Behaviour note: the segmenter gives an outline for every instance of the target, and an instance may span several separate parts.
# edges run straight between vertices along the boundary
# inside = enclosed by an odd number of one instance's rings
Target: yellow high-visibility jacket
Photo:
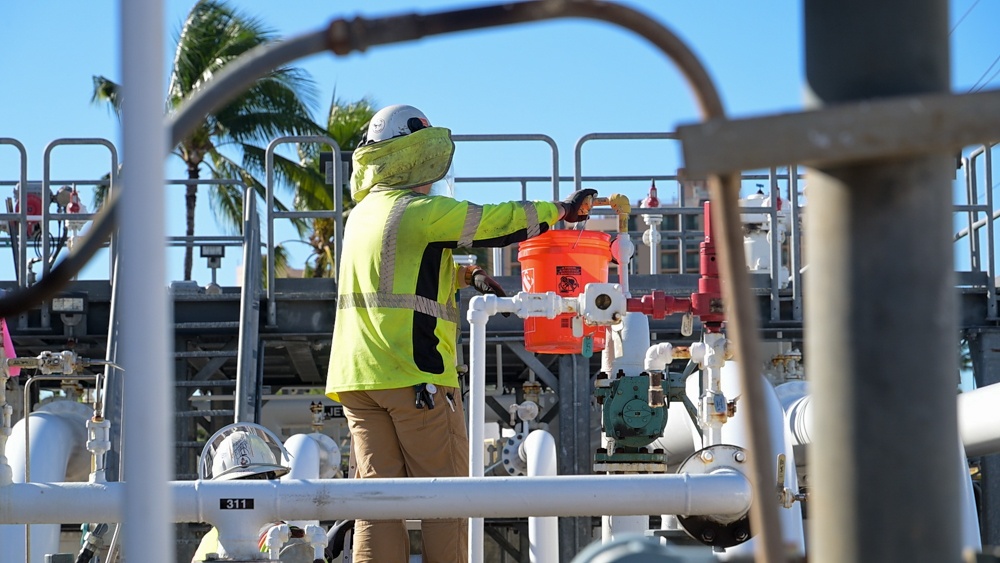
[[[341,391],[405,388],[420,383],[457,387],[456,338],[459,312],[455,297],[462,269],[454,264],[452,253],[454,248],[501,247],[541,234],[559,219],[559,206],[551,202],[511,202],[481,206],[447,197],[423,195],[408,189],[369,192],[351,212],[345,231],[344,244],[338,276],[338,303],[325,393],[336,401]]]

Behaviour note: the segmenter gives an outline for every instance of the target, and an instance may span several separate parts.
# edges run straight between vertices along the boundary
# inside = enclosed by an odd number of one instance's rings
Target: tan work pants
[[[352,448],[359,478],[446,477],[468,476],[468,444],[461,392],[454,388],[438,387],[434,409],[416,408],[414,388],[409,387],[389,390],[344,392],[338,394],[352,435]],[[406,563],[409,557],[409,539],[403,520],[356,520],[353,538],[354,563]],[[422,520],[423,563],[463,563],[467,561],[467,519]],[[454,399],[454,411],[444,397],[449,392]]]

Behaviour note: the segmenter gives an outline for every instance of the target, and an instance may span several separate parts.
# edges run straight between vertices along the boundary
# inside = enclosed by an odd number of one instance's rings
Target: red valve
[[[628,298],[626,304],[626,310],[629,312],[640,312],[651,317],[655,320],[660,320],[672,314],[686,313],[691,311],[691,300],[684,298],[676,298],[671,296],[667,296],[663,291],[655,290],[650,293],[639,298]]]
[[[627,312],[639,312],[652,317],[655,320],[660,320],[669,315],[690,313],[700,319],[707,332],[719,332],[724,318],[724,313],[718,267],[714,243],[712,239],[710,212],[710,203],[705,201],[704,210],[705,240],[700,244],[700,275],[697,292],[690,295],[690,299],[668,296],[662,291],[656,290],[639,298],[627,298],[626,308]],[[651,196],[655,197],[655,186],[651,191]]]
[[[652,183],[648,193],[647,197],[642,200],[640,207],[645,208],[659,208],[659,202],[657,194],[657,190],[655,184],[655,180],[652,180]]]

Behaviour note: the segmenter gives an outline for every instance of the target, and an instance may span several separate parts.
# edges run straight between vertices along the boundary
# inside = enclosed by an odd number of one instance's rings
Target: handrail
[[[977,147],[960,161],[965,172],[967,205],[955,205],[955,212],[967,213],[969,225],[955,234],[953,238],[955,243],[968,235],[970,267],[972,271],[982,271],[983,250],[978,235],[979,230],[985,227],[987,232],[986,241],[986,268],[987,280],[986,287],[987,309],[986,320],[994,321],[999,319],[996,289],[996,260],[994,255],[996,244],[995,222],[1000,216],[1000,210],[996,209],[993,194],[993,149],[1000,147],[1000,143]],[[979,199],[977,161],[981,158],[983,162],[984,188],[986,202],[982,204],[977,203]],[[978,218],[981,213],[983,218]]]
[[[76,146],[103,146],[109,150],[111,158],[109,192],[114,192],[118,166],[118,156],[117,149],[111,141],[101,138],[60,138],[48,143],[44,149],[43,156],[42,196],[50,195],[51,173],[51,154],[56,147],[69,145]],[[50,269],[49,258],[49,234],[47,226],[49,217],[48,205],[42,205],[41,224],[46,226],[42,230],[42,276],[47,275]],[[43,325],[48,327],[47,320],[48,311],[43,303]]]
[[[332,218],[335,222],[335,262],[339,267],[343,234],[343,187],[344,181],[341,163],[341,150],[337,142],[328,136],[316,135],[306,136],[285,136],[272,140],[266,148],[265,161],[266,178],[265,182],[267,210],[267,289],[266,287],[268,325],[273,326],[277,324],[276,302],[275,297],[274,218]],[[279,145],[287,143],[321,143],[331,147],[333,154],[333,192],[334,210],[324,210],[285,212],[274,211],[275,180],[274,175],[274,151]]]
[[[15,147],[19,151],[20,157],[20,171],[18,184],[21,186],[27,186],[27,153],[23,144],[17,140],[12,138],[0,138],[0,145],[10,145]],[[23,288],[27,287],[27,256],[26,245],[23,245],[18,251],[17,278],[19,287]],[[19,195],[19,204],[24,216],[19,222],[18,234],[20,240],[25,240],[27,236],[26,196]],[[20,315],[19,324],[26,321],[26,313],[22,312]],[[27,191],[24,189],[20,189],[19,194]]]
[[[552,198],[554,201],[560,199],[559,190],[559,155],[557,143],[548,135],[540,134],[465,134],[463,135],[455,135],[452,137],[455,142],[483,142],[506,141],[541,141],[546,143],[550,146],[552,153],[552,173],[551,177],[552,187]],[[526,200],[526,195],[522,187],[522,200]]]

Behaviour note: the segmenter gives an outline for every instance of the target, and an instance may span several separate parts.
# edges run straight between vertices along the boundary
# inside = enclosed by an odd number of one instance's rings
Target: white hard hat
[[[425,114],[413,106],[407,105],[392,105],[381,109],[373,115],[361,142],[362,146],[393,138],[410,134],[430,126],[430,123]]]
[[[245,479],[272,473],[274,479],[289,472],[289,467],[278,464],[275,449],[283,454],[283,448],[265,428],[250,423],[238,423],[226,427],[215,434],[206,446],[202,460],[202,479],[225,480]]]

